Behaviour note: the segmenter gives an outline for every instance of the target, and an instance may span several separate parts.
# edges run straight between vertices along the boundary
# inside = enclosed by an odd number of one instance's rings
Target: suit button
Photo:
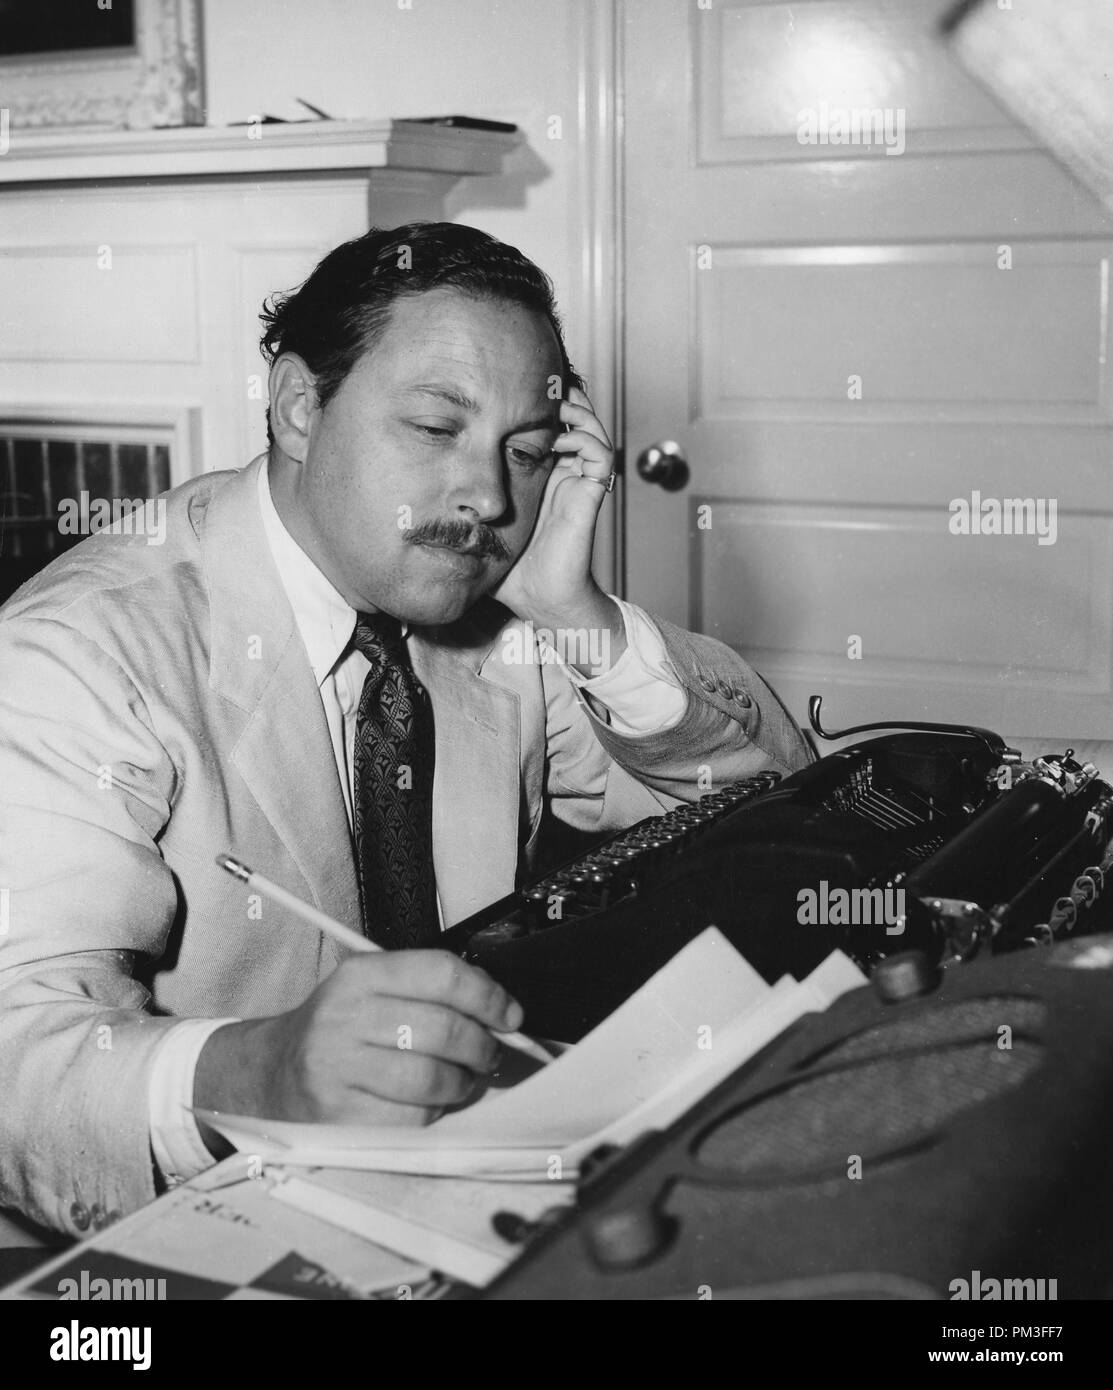
[[[72,1223],[76,1226],[78,1230],[84,1231],[89,1227],[91,1217],[89,1211],[81,1202],[75,1202],[71,1205],[70,1212],[70,1216]]]
[[[94,1203],[90,1210],[90,1218],[92,1226],[95,1231],[101,1231],[108,1223],[108,1218],[105,1209],[99,1204]]]
[[[704,671],[697,668],[696,674],[702,688],[709,693],[715,691],[715,680]]]
[[[718,691],[721,696],[729,700],[734,693],[730,685],[727,681],[720,679],[718,683]]]
[[[734,690],[735,697],[740,706],[744,709],[749,709],[753,706],[753,701],[751,697],[746,691],[739,687]]]

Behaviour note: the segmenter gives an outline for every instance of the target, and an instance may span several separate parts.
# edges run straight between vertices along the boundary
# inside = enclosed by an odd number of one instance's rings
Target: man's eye
[[[416,430],[429,437],[452,437],[456,432],[456,428],[452,426],[425,424],[417,421],[411,423]]]
[[[524,467],[533,468],[539,467],[550,457],[550,453],[535,451],[512,446],[508,448],[508,456],[516,463]]]

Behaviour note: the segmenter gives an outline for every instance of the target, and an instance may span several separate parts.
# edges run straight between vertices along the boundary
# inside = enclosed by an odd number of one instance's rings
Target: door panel
[[[627,584],[631,597],[654,611],[732,643],[759,667],[803,720],[809,693],[823,693],[830,724],[897,716],[981,723],[1011,736],[1113,738],[1113,502],[1107,300],[1113,219],[957,68],[936,30],[949,5],[934,0],[802,0],[791,5],[717,1],[709,11],[680,0],[640,0],[625,7]],[[1054,544],[1026,535],[953,534],[952,502],[1038,498],[1057,507]],[[853,144],[800,144],[805,110],[835,131],[840,111],[859,106],[888,112],[872,133],[905,129],[899,156],[875,140]],[[641,481],[632,463],[649,443],[675,439],[691,465],[688,487],[673,493]]]
[[[713,247],[715,273],[693,272],[691,341],[697,351],[692,418],[766,416],[779,405],[793,418],[824,417],[848,399],[848,377],[859,374],[864,387],[854,418],[1045,419],[1087,424],[1109,422],[1106,353],[1106,282],[1111,243],[1014,243],[1009,248],[1019,264],[1007,275],[997,268],[998,249],[991,243],[834,246],[761,250]],[[1036,337],[1029,331],[1036,323],[1045,329]]]
[[[799,141],[800,111],[825,101],[829,110],[905,110],[916,112],[916,150],[923,152],[1026,147],[1026,135],[1004,121],[998,104],[967,82],[940,45],[931,41],[935,7],[926,0],[825,0],[821,3],[719,4],[703,12],[693,35],[693,65],[699,94],[697,147],[701,164],[755,160],[869,157],[870,151],[833,140],[811,148]],[[828,122],[828,135],[835,135],[835,124]]]

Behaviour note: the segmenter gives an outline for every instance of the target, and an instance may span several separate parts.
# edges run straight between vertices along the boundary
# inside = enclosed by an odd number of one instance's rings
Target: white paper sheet
[[[271,1189],[275,1198],[449,1276],[483,1288],[521,1253],[522,1246],[500,1235],[493,1219],[504,1211],[531,1223],[554,1208],[571,1205],[574,1196],[568,1185],[555,1182],[522,1183],[511,1187],[497,1181],[334,1170],[288,1174]]]
[[[494,1175],[521,1180],[545,1180],[556,1156],[563,1160],[565,1179],[575,1177],[579,1159],[602,1141],[627,1142],[648,1127],[661,1127],[675,1119],[804,1012],[823,1007],[844,990],[865,979],[841,953],[833,953],[801,986],[787,976],[770,988],[714,926],[692,941],[606,1020],[563,1056],[509,1090],[490,1091],[473,1106],[451,1113],[425,1128],[301,1124],[198,1112],[240,1149],[280,1163],[417,1173]]]

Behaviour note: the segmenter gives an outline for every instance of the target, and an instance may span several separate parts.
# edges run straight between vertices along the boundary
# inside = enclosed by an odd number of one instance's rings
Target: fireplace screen
[[[0,420],[0,603],[24,581],[66,549],[169,488],[171,473],[172,430],[161,429],[49,426],[40,422],[30,425]]]

